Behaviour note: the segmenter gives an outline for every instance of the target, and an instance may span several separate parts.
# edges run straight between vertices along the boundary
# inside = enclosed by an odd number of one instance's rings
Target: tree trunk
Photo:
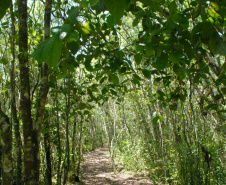
[[[70,83],[70,79],[67,79],[67,84],[68,92],[66,96],[65,94],[66,108],[65,116],[66,118],[66,164],[64,170],[64,179],[63,184],[65,185],[66,183],[67,177],[70,167],[70,154],[69,137],[69,120],[70,104],[70,92],[69,88],[70,84],[68,83]]]
[[[14,127],[14,131],[16,143],[16,184],[18,185],[22,184],[22,155],[21,151],[22,145],[20,131],[19,121],[17,115],[16,103],[15,88],[15,40],[13,36],[15,35],[15,20],[13,12],[13,4],[12,0],[11,1],[10,12],[12,24],[11,26],[12,34],[13,35],[11,38],[11,51],[12,55],[11,68],[11,78],[10,76],[11,82],[11,114],[12,120]]]
[[[37,182],[39,179],[39,172],[40,164],[39,149],[40,141],[41,129],[43,121],[47,96],[49,90],[48,81],[48,67],[46,63],[42,63],[41,66],[41,76],[39,93],[38,100],[37,112],[36,119],[35,123],[33,127],[34,131],[33,135],[34,137],[34,142],[36,147],[34,147],[35,165],[34,163],[36,170],[35,176]],[[50,30],[51,14],[52,4],[52,0],[46,0],[45,6],[44,25],[44,40],[50,37]]]
[[[25,178],[25,184],[27,185],[34,184],[38,184],[38,183],[34,177],[35,171],[39,170],[40,169],[34,168],[34,159],[33,150],[34,144],[32,123],[31,112],[30,89],[29,77],[28,56],[28,44],[27,21],[27,0],[18,0],[18,8],[19,30],[19,58],[20,80],[20,104],[21,116],[23,123],[24,146],[24,156]]]
[[[2,146],[0,141],[0,143],[0,185],[2,185],[1,178],[2,180],[2,159],[1,161],[2,157]],[[0,132],[0,140],[1,140],[2,135],[1,134]],[[1,125],[0,126],[0,130],[2,130]]]
[[[45,116],[45,128],[46,132],[44,134],[44,142],[46,157],[46,185],[52,185],[52,176],[51,171],[52,173],[51,164],[51,150],[50,141],[49,126],[49,121],[47,116]]]
[[[80,123],[80,127],[78,128],[80,128],[79,133],[80,134],[79,141],[78,155],[78,159],[77,172],[77,177],[79,177],[80,173],[81,164],[83,152],[82,154],[82,144],[83,132],[82,134],[83,130],[83,118],[82,118]]]
[[[57,78],[56,80],[56,98],[55,100],[57,109],[56,113],[57,111],[57,118],[56,122],[57,132],[57,144],[58,158],[57,173],[57,185],[61,185],[61,154],[62,156],[61,151],[61,146],[60,131],[59,118],[59,114],[58,105],[59,107],[58,100],[58,93]]]
[[[2,133],[1,137],[2,153],[2,179],[3,185],[12,185],[13,183],[13,173],[12,154],[12,126],[7,115],[6,114],[2,112],[1,107],[0,108],[0,125]]]
[[[75,162],[76,150],[76,143],[77,145],[76,140],[76,134],[77,120],[77,116],[75,116],[74,121],[73,129],[72,142],[72,167],[75,172],[75,166],[76,160]]]

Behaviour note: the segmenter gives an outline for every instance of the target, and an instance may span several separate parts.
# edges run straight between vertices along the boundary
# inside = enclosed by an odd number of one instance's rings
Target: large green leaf
[[[119,79],[117,75],[113,74],[111,74],[110,77],[110,81],[115,85],[119,85]]]
[[[91,67],[91,62],[92,58],[90,57],[88,57],[85,61],[85,66],[86,70],[90,71],[91,72],[94,70],[92,66]]]
[[[150,70],[146,69],[142,69],[142,72],[144,76],[145,77],[149,79],[150,79],[151,75],[151,74]]]
[[[89,104],[85,103],[79,103],[78,107],[76,108],[81,109],[89,109],[90,111],[91,107]]]
[[[50,67],[56,67],[59,61],[61,56],[62,44],[62,40],[61,40],[56,36],[54,37],[49,38],[41,43],[40,44],[37,48],[32,54],[32,55],[39,63],[43,62],[47,63]]]
[[[77,20],[77,16],[78,16],[80,11],[80,7],[76,6],[78,7],[71,7],[71,8],[68,12],[69,18],[68,16],[69,21],[73,22],[74,24]]]
[[[126,0],[104,0],[104,2],[107,8],[112,15],[114,19],[114,23],[116,24],[119,23],[120,20],[124,13],[125,8],[126,10],[127,5]]]
[[[136,53],[134,56],[135,61],[138,66],[141,62],[142,60],[142,55],[140,53]]]
[[[10,2],[12,1],[8,0],[1,0],[0,3],[0,21],[2,19],[5,14],[7,9],[10,7]]]
[[[168,58],[167,54],[163,53],[162,52],[161,56],[158,57],[156,62],[154,64],[153,62],[153,66],[158,70],[162,70],[165,69],[168,65]]]

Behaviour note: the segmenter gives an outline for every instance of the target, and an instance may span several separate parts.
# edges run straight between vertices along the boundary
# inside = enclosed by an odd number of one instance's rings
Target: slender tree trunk
[[[25,184],[28,185],[33,184],[37,184],[35,177],[34,179],[35,171],[40,169],[34,168],[34,157],[33,148],[35,143],[33,141],[33,133],[31,113],[30,89],[29,77],[28,56],[28,44],[27,21],[27,0],[18,0],[18,7],[19,29],[19,58],[20,80],[20,109],[22,114],[21,116],[23,123],[24,146],[24,156],[25,178]]]
[[[41,66],[41,74],[40,87],[39,91],[38,102],[37,111],[36,120],[33,127],[34,130],[33,137],[35,145],[34,150],[35,162],[35,166],[33,166],[37,169],[35,172],[35,177],[38,184],[39,178],[39,172],[40,164],[39,149],[40,141],[41,129],[43,122],[45,107],[47,96],[49,90],[48,81],[48,67],[46,63],[42,63]],[[52,0],[46,0],[45,6],[44,25],[44,40],[50,37],[50,30],[51,14],[52,4]]]
[[[51,150],[50,141],[49,126],[49,121],[47,116],[45,116],[45,128],[47,132],[44,135],[44,142],[46,157],[46,185],[52,185],[52,176],[51,171],[52,173],[51,164]]]
[[[57,118],[56,122],[57,132],[57,140],[58,140],[57,144],[58,158],[57,173],[57,185],[61,185],[61,154],[62,156],[61,151],[61,146],[60,131],[59,119],[58,102],[58,92],[57,79],[56,82],[56,101],[55,99],[57,110]]]
[[[66,163],[64,171],[64,179],[63,184],[65,185],[66,183],[67,177],[70,167],[70,154],[69,137],[69,119],[70,103],[70,92],[69,88],[70,84],[68,83],[70,83],[70,79],[66,79],[68,80],[67,83],[68,93],[69,94],[65,95],[66,105],[66,111],[65,115],[66,119]]]
[[[92,142],[92,150],[95,150],[96,146],[96,130],[95,123],[91,115],[89,118],[89,119],[91,123],[91,128]]]
[[[80,170],[82,157],[83,153],[82,155],[82,143],[83,133],[82,135],[83,129],[83,119],[81,119],[80,125],[79,129],[80,127],[79,134],[80,134],[79,138],[79,142],[78,155],[78,159],[77,172],[77,176],[78,178],[80,174]]]
[[[20,131],[19,121],[17,115],[16,103],[15,92],[15,44],[14,37],[13,37],[15,34],[15,25],[14,27],[15,20],[13,12],[13,4],[12,0],[11,1],[10,12],[12,24],[11,27],[12,32],[11,43],[11,51],[12,55],[11,68],[11,108],[11,115],[14,127],[14,131],[16,143],[16,157],[17,155],[16,162],[16,184],[18,185],[22,184],[22,155],[21,151],[22,145]]]
[[[0,108],[0,125],[2,133],[1,137],[2,151],[2,179],[3,185],[12,185],[13,183],[13,173],[12,154],[12,126],[7,115],[6,114],[2,112],[1,107]]]
[[[77,120],[77,116],[75,116],[74,121],[73,129],[72,142],[72,162],[73,170],[75,170],[75,161],[76,151],[75,153],[76,147],[76,132]]]
[[[2,180],[1,182],[2,176],[2,146],[0,141],[0,143],[0,185],[2,185]],[[0,132],[0,140],[1,140],[2,135],[1,134]],[[0,130],[2,130],[1,125],[0,126]]]

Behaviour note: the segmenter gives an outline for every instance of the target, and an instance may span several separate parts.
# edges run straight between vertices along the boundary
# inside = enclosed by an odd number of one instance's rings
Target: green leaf
[[[152,56],[154,53],[152,44],[148,43],[147,45],[146,43],[145,49],[147,56]]]
[[[90,34],[91,30],[90,26],[88,22],[85,23],[85,24],[81,26],[81,28],[84,34]]]
[[[141,79],[138,75],[134,74],[133,74],[132,80],[131,80],[133,84],[135,84],[136,86],[136,84],[140,86],[140,81]]]
[[[109,90],[108,87],[105,86],[102,90],[102,94],[106,94]]]
[[[154,119],[153,117],[153,121],[152,119],[154,125],[157,125],[158,124],[158,120],[163,121],[163,117],[159,115],[157,115]]]
[[[69,24],[65,24],[63,25],[62,25],[61,29],[61,33],[64,32],[69,33],[70,31],[70,25]]]
[[[134,56],[136,64],[139,65],[141,63],[142,59],[142,55],[140,53],[136,53]]]
[[[107,24],[108,28],[113,28],[114,24],[114,17],[111,15],[110,14],[107,18]]]
[[[111,94],[117,96],[117,92],[112,89],[110,89]]]
[[[70,16],[68,17],[69,21],[71,21],[73,23],[75,23],[77,20],[77,16],[78,16],[80,11],[80,7],[76,6],[78,7],[73,7],[70,9],[68,15]]]
[[[79,43],[75,41],[70,41],[72,42],[67,42],[67,46],[69,50],[70,50],[72,54],[76,54],[78,51],[80,47],[80,44]]]
[[[221,56],[226,56],[226,41],[223,41],[221,40],[219,41],[214,44],[212,45],[214,46],[210,46],[211,49],[213,53],[217,55],[218,54],[223,55]]]
[[[221,88],[222,94],[226,95],[226,87],[223,87]]]
[[[84,111],[84,115],[89,115],[90,113],[90,111],[86,110]]]
[[[85,61],[85,67],[88,71],[92,72],[94,70],[90,63],[91,63],[91,58],[88,57]]]
[[[62,40],[61,40],[56,36],[49,38],[46,40],[40,43],[36,49],[32,54],[33,57],[40,63],[44,62],[46,63],[51,67],[56,67],[59,61],[61,56],[62,44]]]
[[[73,40],[78,41],[79,39],[79,32],[76,30],[75,30],[70,34],[69,39],[69,40]]]
[[[79,109],[91,109],[90,105],[85,103],[79,103],[78,108]]]
[[[10,6],[11,1],[9,0],[1,0],[0,3],[0,20],[3,18],[7,10]]]
[[[142,72],[145,77],[149,79],[150,79],[151,75],[151,74],[150,70],[146,69],[143,69]]]
[[[208,110],[218,110],[219,109],[217,104],[210,104],[205,108]]]
[[[164,0],[138,0],[144,4],[145,4],[149,6],[153,6],[155,2],[158,3],[164,2]]]
[[[113,1],[108,0],[104,0],[104,2],[107,8],[112,15],[114,19],[114,22],[115,24],[119,23],[120,20],[124,13],[125,8],[126,10],[127,5],[126,0],[111,0]]]
[[[168,64],[168,58],[167,54],[163,53],[162,53],[160,57],[158,57],[156,63],[153,64],[154,67],[158,70],[162,70],[166,68]]]
[[[132,25],[133,23],[133,27],[136,27],[139,23],[141,21],[141,17],[136,17],[133,21]]]
[[[119,79],[117,75],[113,74],[111,74],[110,77],[110,81],[115,85],[119,85]]]
[[[101,14],[100,13],[105,11],[106,9],[105,5],[103,1],[104,0],[99,0],[97,4],[94,6],[91,7],[93,8],[91,9],[96,10],[97,14]]]
[[[115,57],[120,60],[124,60],[123,59],[124,54],[122,50],[120,50],[115,53]]]
[[[5,66],[8,62],[9,61],[5,58],[1,58],[3,59],[0,59],[0,63],[3,64],[5,64]]]
[[[199,3],[198,7],[195,8],[192,14],[192,18],[194,19],[198,17],[199,16],[201,12],[202,7]]]
[[[157,91],[157,92],[159,95],[159,99],[163,101],[164,101],[164,99],[165,93],[164,93],[160,90]]]

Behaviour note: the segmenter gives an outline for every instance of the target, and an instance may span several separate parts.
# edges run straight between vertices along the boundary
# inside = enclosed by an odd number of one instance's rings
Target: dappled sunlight
[[[107,148],[101,148],[96,150],[85,155],[84,158],[85,160],[82,165],[82,182],[79,183],[81,184],[85,184],[90,185],[88,184],[103,185],[111,184],[116,185],[129,184],[138,185],[147,184],[152,184],[147,178],[141,177],[135,177],[131,174],[128,172],[122,172],[120,168],[120,172],[114,173],[110,158],[110,155]]]

